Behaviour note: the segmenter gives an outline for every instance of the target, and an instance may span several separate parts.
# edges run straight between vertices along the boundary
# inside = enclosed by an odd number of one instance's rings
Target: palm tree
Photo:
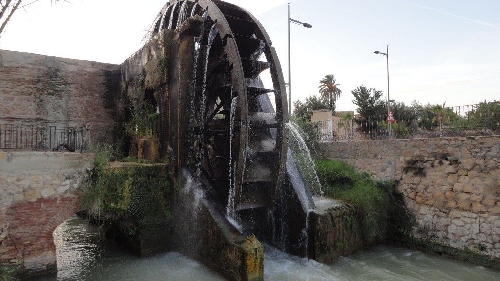
[[[321,95],[322,99],[326,100],[328,104],[330,109],[333,110],[335,109],[335,104],[336,100],[340,97],[341,91],[338,87],[341,84],[336,84],[336,81],[333,74],[329,74],[320,80],[319,92]]]

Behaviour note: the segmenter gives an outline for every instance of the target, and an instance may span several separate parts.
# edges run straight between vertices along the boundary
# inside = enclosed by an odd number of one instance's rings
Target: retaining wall
[[[120,121],[123,102],[120,91],[121,67],[117,65],[47,56],[12,51],[0,50],[0,114],[0,121],[17,124],[43,126],[47,125],[62,127],[89,127],[92,132],[91,137],[94,143],[105,141],[111,142],[113,138],[112,132],[115,128],[115,123]]]
[[[325,143],[321,145],[323,156],[330,159],[341,160],[352,165],[361,171],[367,171],[376,178],[386,180],[395,180],[399,182],[399,190],[404,195],[407,206],[415,216],[417,223],[413,236],[424,241],[433,242],[456,249],[464,249],[494,258],[500,259],[500,136],[489,137],[465,137],[403,140],[337,142]]]
[[[53,152],[12,152],[0,151],[0,263],[23,266],[28,272],[39,272],[54,269],[56,264],[55,246],[53,240],[52,234],[55,228],[78,211],[79,186],[86,174],[86,170],[93,166],[94,154]]]

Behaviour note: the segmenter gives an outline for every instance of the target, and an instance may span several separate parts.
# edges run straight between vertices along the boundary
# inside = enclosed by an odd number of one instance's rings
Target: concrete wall
[[[78,209],[79,186],[85,176],[88,169],[92,168],[94,156],[90,154],[54,152],[10,152],[0,151],[0,263],[24,266],[28,271],[39,272],[54,268],[56,263],[55,248],[52,235],[55,228],[68,218],[76,213]]]
[[[93,132],[91,136],[94,143],[101,141],[111,141],[115,122],[119,121],[122,101],[120,90],[120,66],[116,65],[46,56],[4,50],[0,50],[0,113],[0,121],[3,122],[41,125],[45,124],[66,127],[76,127],[89,126]]]
[[[361,171],[367,171],[379,179],[399,181],[399,189],[404,196],[408,207],[416,217],[418,225],[414,233],[414,237],[459,249],[468,249],[487,256],[500,258],[500,136],[488,137],[445,138],[378,141],[360,141],[324,143],[322,146],[324,158],[346,161]]]

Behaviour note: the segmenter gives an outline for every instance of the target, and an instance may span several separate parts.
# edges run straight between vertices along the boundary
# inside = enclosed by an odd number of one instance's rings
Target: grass
[[[395,187],[395,183],[391,182],[376,181],[367,173],[361,173],[355,170],[352,166],[340,161],[318,159],[315,160],[317,173],[323,188],[325,196],[342,200],[359,208],[361,216],[360,219],[362,227],[363,238],[367,244],[372,244],[386,239],[386,237],[393,236],[395,231],[404,232],[408,218],[394,213],[402,211],[394,206],[404,206],[404,203],[399,201]]]

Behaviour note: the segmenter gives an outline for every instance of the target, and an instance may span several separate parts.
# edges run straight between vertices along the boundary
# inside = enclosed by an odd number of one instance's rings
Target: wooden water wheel
[[[194,62],[192,75],[181,79],[190,79],[188,103],[184,103],[184,112],[190,113],[184,118],[189,118],[187,133],[183,138],[189,138],[190,146],[184,165],[190,169],[211,192],[213,200],[221,206],[227,206],[227,214],[236,219],[241,219],[253,229],[257,223],[255,214],[264,214],[275,205],[281,192],[280,187],[284,178],[286,155],[285,124],[288,118],[285,86],[278,58],[269,38],[262,26],[253,16],[240,7],[219,0],[173,0],[165,5],[155,22],[153,36],[165,29],[174,30],[178,37],[186,36],[193,37]],[[264,72],[271,79],[272,87],[264,88],[261,79]],[[269,106],[269,100],[274,107]]]

